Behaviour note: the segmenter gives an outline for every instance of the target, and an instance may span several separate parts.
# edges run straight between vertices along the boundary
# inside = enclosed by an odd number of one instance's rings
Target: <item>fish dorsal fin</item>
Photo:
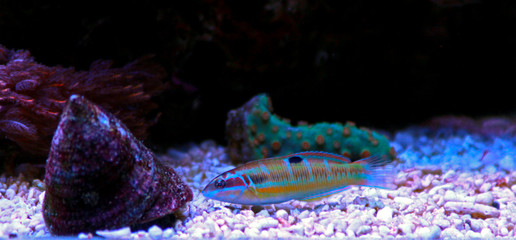
[[[307,151],[305,152],[295,153],[285,156],[286,158],[295,156],[306,157],[322,157],[329,158],[332,160],[339,162],[348,163],[346,164],[352,163],[352,161],[342,155],[340,155],[332,153],[317,151]]]

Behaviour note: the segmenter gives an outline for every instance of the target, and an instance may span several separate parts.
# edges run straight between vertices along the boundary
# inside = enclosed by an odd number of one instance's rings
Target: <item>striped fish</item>
[[[269,158],[253,161],[223,173],[211,181],[202,192],[205,197],[221,201],[239,204],[254,205],[274,204],[292,200],[312,201],[345,190],[351,185],[357,185],[377,187],[385,187],[392,182],[393,173],[384,165],[391,161],[385,157],[373,156],[353,162],[343,156],[324,152],[303,152],[280,157]]]

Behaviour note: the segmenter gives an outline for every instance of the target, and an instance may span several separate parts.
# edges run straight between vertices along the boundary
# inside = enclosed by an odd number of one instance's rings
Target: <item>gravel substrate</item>
[[[471,238],[516,237],[514,226],[516,222],[516,174],[514,165],[516,154],[516,141],[512,139],[487,138],[463,134],[451,134],[444,131],[430,133],[421,129],[412,129],[398,132],[392,143],[401,159],[395,166],[397,175],[394,182],[397,186],[396,190],[387,190],[355,186],[348,190],[317,202],[292,201],[272,206],[246,206],[205,199],[200,192],[209,181],[220,173],[233,168],[226,159],[223,148],[210,141],[191,146],[185,150],[170,149],[161,159],[174,166],[194,192],[194,199],[180,210],[181,219],[175,225],[165,229],[154,226],[145,231],[133,232],[128,228],[112,231],[96,231],[99,236],[134,239],[191,238],[249,237],[270,238],[345,237],[376,238],[448,238]],[[0,182],[0,238],[19,236],[49,236],[41,215],[41,205],[44,194],[42,182],[38,180],[28,183],[16,178],[1,177]],[[84,233],[76,237],[89,238],[91,234]]]

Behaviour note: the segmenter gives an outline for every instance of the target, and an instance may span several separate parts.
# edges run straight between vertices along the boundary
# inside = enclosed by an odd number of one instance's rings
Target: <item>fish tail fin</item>
[[[394,180],[396,175],[394,172],[394,167],[389,163],[393,162],[386,156],[374,155],[369,157],[353,162],[353,164],[361,164],[366,168],[367,172],[366,183],[360,185],[364,186],[373,187],[385,189],[395,189]]]

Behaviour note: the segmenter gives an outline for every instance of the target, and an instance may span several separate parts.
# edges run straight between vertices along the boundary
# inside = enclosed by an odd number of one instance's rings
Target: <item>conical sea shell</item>
[[[137,140],[121,122],[109,113],[80,96],[72,95],[68,101],[53,139],[46,167],[45,183],[47,187],[44,202],[43,212],[46,225],[53,234],[60,235],[76,234],[82,232],[91,232],[101,229],[115,229],[135,223],[145,222],[171,213],[192,199],[192,191],[173,170],[157,161],[153,153]]]

